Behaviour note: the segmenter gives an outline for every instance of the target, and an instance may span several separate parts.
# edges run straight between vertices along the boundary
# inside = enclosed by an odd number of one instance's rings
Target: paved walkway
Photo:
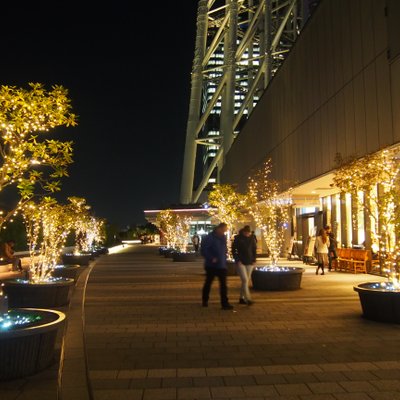
[[[400,326],[363,320],[357,295],[352,289],[353,284],[368,280],[376,280],[376,277],[332,272],[323,276],[316,276],[314,267],[306,267],[301,290],[290,292],[254,292],[255,305],[248,307],[237,304],[240,285],[239,277],[229,277],[229,296],[236,309],[232,312],[220,310],[216,281],[212,290],[209,308],[200,307],[200,293],[204,277],[201,263],[177,263],[158,255],[155,246],[139,246],[127,248],[120,253],[100,258],[91,273],[86,294],[85,317],[85,339],[91,388],[95,400],[214,399],[349,400],[384,400],[400,399]]]
[[[400,399],[400,326],[363,320],[357,295],[352,289],[354,284],[379,278],[361,274],[331,273],[316,276],[314,267],[306,266],[301,290],[290,292],[254,292],[255,305],[248,307],[237,304],[240,286],[239,277],[229,277],[229,295],[235,311],[220,310],[217,281],[212,290],[209,308],[200,307],[200,295],[204,277],[201,260],[194,263],[177,263],[158,255],[156,246],[138,246],[126,247],[121,253],[101,257],[82,273],[75,290],[71,304],[61,310],[67,313],[68,323],[63,341],[61,336],[58,342],[61,361],[35,376],[0,383],[0,400],[23,400],[36,398],[42,400],[176,400],[212,399],[217,400],[270,399],[293,400],[385,400]],[[285,262],[292,265],[305,266],[299,262]]]

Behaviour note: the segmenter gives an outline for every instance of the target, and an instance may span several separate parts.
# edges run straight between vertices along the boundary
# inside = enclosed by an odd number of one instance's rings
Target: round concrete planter
[[[164,256],[167,258],[173,258],[174,254],[175,252],[176,254],[176,250],[171,248],[167,249],[164,253]]]
[[[81,272],[82,272],[84,268],[85,267],[77,264],[75,265],[57,265],[53,271],[52,274],[53,277],[69,278],[74,280],[76,282],[78,279]]]
[[[88,254],[76,254],[78,255],[72,254],[63,254],[62,257],[62,263],[66,265],[81,265],[85,266],[89,265],[90,261],[94,258],[92,254]]]
[[[192,252],[176,252],[172,253],[173,262],[192,262],[196,261],[196,253]]]
[[[272,291],[284,291],[300,289],[302,275],[305,271],[304,268],[292,267],[278,267],[275,269],[267,269],[255,268],[252,273],[251,280],[252,278],[253,289],[257,290]]]
[[[46,282],[34,283],[18,279],[5,281],[4,284],[4,290],[8,297],[9,307],[15,308],[18,307],[28,307],[47,308],[60,307],[69,304],[70,299],[74,285],[74,280],[66,278],[59,278],[52,282]]]
[[[34,374],[50,366],[55,361],[55,345],[57,336],[60,329],[62,329],[66,317],[64,313],[53,310],[37,309],[13,309],[8,312],[20,315],[34,314],[40,316],[40,320],[28,325],[8,330],[0,329],[0,380],[7,380],[19,378]]]
[[[400,291],[386,289],[380,282],[366,282],[354,286],[354,290],[358,293],[363,313],[363,317],[367,319],[382,322],[400,324]]]

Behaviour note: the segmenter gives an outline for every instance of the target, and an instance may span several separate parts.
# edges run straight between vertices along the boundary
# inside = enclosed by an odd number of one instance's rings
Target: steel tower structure
[[[195,51],[191,79],[191,91],[187,127],[180,200],[182,204],[196,203],[210,181],[218,182],[218,171],[223,165],[225,156],[240,131],[241,127],[293,45],[308,15],[308,0],[198,0],[198,6]],[[195,178],[201,175],[201,181],[194,189]]]

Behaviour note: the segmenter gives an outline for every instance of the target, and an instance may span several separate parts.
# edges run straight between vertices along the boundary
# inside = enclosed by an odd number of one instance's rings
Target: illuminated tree
[[[271,265],[276,267],[284,242],[284,233],[288,226],[289,218],[289,207],[291,203],[290,197],[281,195],[278,182],[270,179],[272,160],[268,159],[259,170],[256,171],[253,176],[249,177],[248,186],[248,210],[253,217],[257,225],[261,230],[270,255]]]
[[[162,233],[165,239],[167,247],[174,248],[176,247],[176,231],[175,231],[177,216],[172,210],[168,209],[159,212],[156,219],[156,224]]]
[[[227,238],[228,244],[230,242],[233,226],[239,221],[243,214],[243,211],[246,205],[247,200],[245,195],[238,193],[234,185],[226,184],[215,184],[212,191],[209,193],[208,198],[209,205],[215,208],[210,210],[210,214],[220,221],[226,223],[228,227]],[[228,246],[228,258],[232,260],[231,246]]]
[[[189,232],[190,228],[190,224],[192,219],[189,217],[184,217],[177,215],[176,218],[176,225],[175,229],[176,235],[176,246],[177,250],[181,252],[185,252],[187,251],[188,241]]]
[[[20,198],[16,207],[0,217],[0,225],[12,217],[18,207],[32,197],[36,189],[52,193],[60,190],[60,179],[68,175],[67,168],[72,162],[72,142],[64,142],[57,140],[48,139],[44,136],[49,130],[59,126],[76,126],[76,117],[71,111],[71,106],[67,90],[61,86],[53,86],[51,90],[46,90],[40,83],[29,83],[29,89],[18,88],[13,86],[0,86],[0,192],[7,187],[12,185],[17,186]]]
[[[187,249],[188,238],[190,226],[191,218],[189,217],[182,217],[173,212],[172,210],[167,209],[161,211],[158,214],[156,220],[156,224],[160,230],[163,234],[166,241],[168,247],[177,249],[178,251],[185,252]]]
[[[51,273],[57,264],[68,235],[72,228],[75,215],[69,206],[58,204],[55,199],[48,197],[44,197],[37,205],[32,201],[27,202],[24,206],[22,212],[24,218],[30,255],[30,280],[34,282],[45,281],[50,277]]]
[[[377,236],[371,238],[378,242],[381,267],[395,285],[400,287],[399,274],[400,251],[399,247],[400,229],[400,160],[398,150],[387,149],[380,152],[368,155],[360,159],[345,161],[337,156],[338,167],[333,177],[334,185],[343,192],[351,194],[353,199],[357,199],[358,207],[363,210],[374,226],[373,232]]]
[[[68,199],[71,212],[75,215],[72,228],[75,233],[75,249],[77,253],[87,253],[92,251],[95,244],[103,242],[105,238],[104,235],[104,221],[93,216],[90,212],[91,207],[87,203],[86,199],[78,197],[69,197]]]
[[[227,223],[229,231],[233,228],[235,224],[241,217],[243,213],[243,209],[246,204],[246,196],[237,192],[234,185],[226,184],[215,184],[212,191],[208,194],[208,201],[210,206],[215,207],[215,210],[210,210],[210,213],[221,222]]]

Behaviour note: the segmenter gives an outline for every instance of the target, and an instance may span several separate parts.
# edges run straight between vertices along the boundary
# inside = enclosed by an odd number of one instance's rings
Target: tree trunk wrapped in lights
[[[172,210],[167,209],[161,211],[157,216],[156,220],[156,224],[160,230],[163,234],[166,241],[167,247],[175,249],[181,252],[186,252],[187,248],[191,217],[182,217],[173,212]]]
[[[289,218],[289,207],[291,203],[290,197],[280,194],[278,182],[270,179],[271,169],[271,161],[269,158],[259,170],[258,170],[249,178],[248,185],[248,210],[253,217],[257,225],[261,230],[270,256],[271,266],[276,267],[281,253],[284,242],[284,233],[288,226]]]
[[[157,226],[163,234],[166,244],[168,248],[176,248],[176,233],[175,229],[176,225],[176,221],[177,215],[171,210],[167,209],[159,212],[156,219],[156,224]]]
[[[359,200],[359,206],[370,220],[374,227],[372,234],[372,241],[378,243],[380,265],[382,270],[387,276],[394,287],[400,289],[399,273],[400,251],[399,243],[400,235],[400,163],[399,150],[387,149],[380,152],[372,154],[356,160],[344,161],[338,154],[337,158],[338,168],[333,179],[334,185],[344,193],[349,193],[354,198]]]
[[[34,282],[40,282],[45,281],[50,277],[52,272],[57,264],[68,235],[72,229],[74,216],[69,207],[57,203],[56,199],[45,197],[38,205],[33,202],[28,202],[24,207],[22,212],[25,222],[31,261],[29,270],[30,274],[30,280]]]
[[[61,86],[54,86],[48,91],[39,83],[29,83],[29,90],[10,86],[0,86],[0,191],[11,185],[18,187],[19,197],[16,205],[6,212],[0,210],[0,226],[14,215],[17,209],[21,208],[34,194],[37,189],[51,193],[60,190],[60,178],[68,175],[67,170],[68,165],[72,163],[72,142],[65,142],[44,138],[50,129],[60,126],[76,126],[76,117],[72,112],[67,90]]]
[[[69,197],[68,200],[71,211],[75,216],[72,228],[75,232],[75,250],[77,254],[90,253],[93,249],[95,243],[100,243],[104,241],[104,221],[96,218],[91,215],[90,212],[91,207],[89,206],[84,198],[76,197]]]

